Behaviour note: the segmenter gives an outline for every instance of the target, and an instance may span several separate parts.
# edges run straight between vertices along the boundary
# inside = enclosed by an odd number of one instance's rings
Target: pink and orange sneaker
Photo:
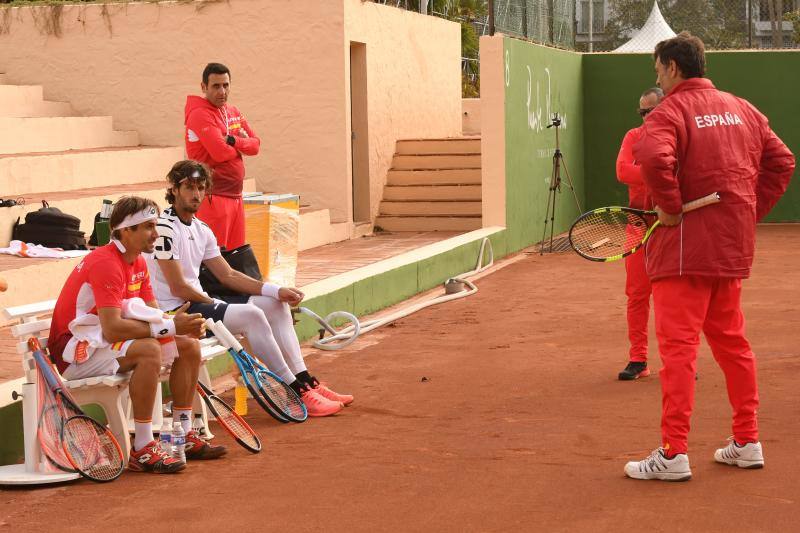
[[[352,395],[338,393],[332,390],[322,383],[320,383],[312,389],[325,398],[334,402],[339,402],[346,406],[347,406],[353,402],[354,398]]]
[[[319,417],[328,416],[338,413],[343,407],[343,403],[336,401],[331,401],[323,396],[314,389],[309,389],[302,393],[301,398],[307,410],[308,416],[313,417]]]
[[[173,473],[184,469],[186,465],[184,462],[171,456],[162,449],[157,441],[153,440],[145,446],[140,451],[131,450],[128,466],[129,471],[140,472],[165,473]]]

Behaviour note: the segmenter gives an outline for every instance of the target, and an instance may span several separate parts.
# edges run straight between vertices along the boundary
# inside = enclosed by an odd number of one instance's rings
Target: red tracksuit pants
[[[665,278],[652,282],[657,336],[663,365],[660,374],[662,389],[662,436],[665,448],[675,453],[687,453],[691,413],[693,409],[697,351],[699,344],[699,332],[703,332],[718,364],[724,372],[729,400],[733,410],[733,436],[738,443],[758,442],[757,411],[759,403],[756,376],[756,361],[745,335],[745,321],[740,307],[741,279],[695,276],[681,276]]]
[[[648,344],[648,322],[650,311],[651,284],[646,271],[646,254],[641,250],[625,258],[626,280],[625,293],[627,297],[627,312],[628,334],[630,345],[629,360],[636,362],[647,362]]]

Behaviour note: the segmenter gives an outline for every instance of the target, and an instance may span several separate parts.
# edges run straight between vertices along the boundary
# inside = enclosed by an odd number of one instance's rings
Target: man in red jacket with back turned
[[[188,95],[185,108],[186,151],[189,158],[206,164],[213,170],[213,186],[196,215],[211,228],[219,245],[231,250],[245,245],[245,224],[242,192],[245,173],[243,155],[256,156],[260,148],[260,140],[236,107],[226,103],[230,92],[231,75],[227,66],[217,63],[209,63],[203,71],[201,88],[205,97]]]
[[[647,275],[645,253],[641,252],[625,257],[628,335],[630,343],[629,363],[618,375],[619,380],[633,380],[650,375],[647,364],[648,346],[648,325],[650,310],[651,284]],[[644,125],[628,130],[624,137],[616,163],[616,171],[617,179],[629,187],[629,207],[637,209],[652,210],[653,206],[642,177],[641,167],[633,156],[633,146],[643,136]],[[646,90],[640,97],[638,111],[643,120],[660,102],[663,97],[663,92],[659,87]]]
[[[642,138],[634,147],[633,155],[641,165],[643,177],[662,223],[647,244],[647,271],[651,280],[660,353],[663,365],[660,375],[662,390],[662,445],[644,460],[626,463],[625,474],[632,478],[680,481],[692,478],[687,453],[691,411],[693,407],[696,360],[700,331],[704,333],[715,359],[724,372],[733,415],[733,435],[728,445],[715,451],[715,461],[744,468],[762,468],[764,461],[757,425],[758,394],[755,359],[744,333],[744,320],[740,305],[742,279],[749,277],[754,252],[755,226],[769,212],[787,188],[795,167],[794,156],[770,128],[766,117],[747,101],[717,90],[705,77],[704,45],[701,40],[685,32],[657,44],[654,56],[658,84],[668,95],[646,119]],[[682,204],[717,192],[722,201],[682,215]]]

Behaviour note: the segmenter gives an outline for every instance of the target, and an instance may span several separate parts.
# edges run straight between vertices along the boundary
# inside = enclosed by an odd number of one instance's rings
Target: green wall
[[[561,150],[578,197],[583,207],[584,189],[584,122],[581,54],[548,48],[511,38],[504,38],[505,75],[506,203],[506,222],[509,251],[516,251],[540,240],[543,232],[555,141],[555,130],[546,128],[552,112],[558,112],[564,119],[560,134]],[[562,170],[562,188],[556,199],[555,233],[563,232],[579,213],[566,177]]]
[[[639,96],[643,90],[656,84],[652,56],[648,54],[588,54],[583,56],[583,80],[585,115],[584,141],[586,156],[586,200],[589,207],[608,205],[624,205],[627,201],[627,189],[616,181],[615,162],[622,138],[627,130],[642,123],[636,112]],[[707,75],[719,89],[731,92],[750,101],[770,119],[771,126],[795,154],[800,153],[800,100],[797,96],[800,85],[800,51],[733,51],[729,52],[711,52],[707,54]],[[788,191],[769,216],[768,221],[800,221],[800,188],[797,171]]]

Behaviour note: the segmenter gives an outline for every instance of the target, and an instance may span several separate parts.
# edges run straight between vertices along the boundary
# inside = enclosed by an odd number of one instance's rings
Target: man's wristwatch
[[[236,141],[236,138],[232,135],[227,135],[226,139],[226,143],[231,146],[234,146]]]

